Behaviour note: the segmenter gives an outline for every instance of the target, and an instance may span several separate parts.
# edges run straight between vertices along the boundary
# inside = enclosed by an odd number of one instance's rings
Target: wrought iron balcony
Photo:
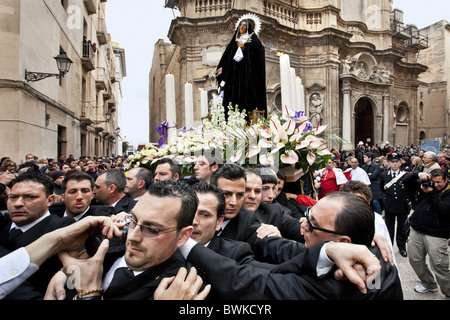
[[[81,61],[82,59],[82,65],[86,70],[91,71],[95,69],[95,63],[94,65],[95,57],[95,53],[97,49],[93,44],[89,41],[84,40],[82,43],[82,56]]]

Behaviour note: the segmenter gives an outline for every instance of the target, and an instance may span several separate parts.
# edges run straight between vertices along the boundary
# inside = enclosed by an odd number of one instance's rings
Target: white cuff
[[[24,281],[39,269],[40,267],[30,262],[30,258],[28,253],[25,248],[22,247],[6,255],[0,259],[0,299],[2,299],[20,285]]]
[[[317,276],[320,277],[324,276],[331,270],[334,265],[334,261],[330,260],[326,253],[326,246],[327,246],[329,242],[326,242],[322,247],[320,251],[319,257],[316,268]]]

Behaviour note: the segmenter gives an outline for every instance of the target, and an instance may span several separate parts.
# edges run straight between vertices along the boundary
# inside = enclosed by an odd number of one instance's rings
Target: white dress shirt
[[[0,300],[3,299],[20,285],[39,269],[40,267],[30,262],[30,258],[28,253],[25,248],[22,247],[0,258]]]

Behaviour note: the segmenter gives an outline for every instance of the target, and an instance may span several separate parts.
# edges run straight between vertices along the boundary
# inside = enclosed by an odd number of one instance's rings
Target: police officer
[[[405,177],[408,173],[400,170],[401,162],[401,154],[393,153],[386,156],[389,163],[389,169],[381,174],[381,182],[380,184],[385,194],[385,220],[393,245],[394,243],[394,235],[400,253],[403,257],[407,257],[406,244],[407,237],[403,231],[403,226],[408,216],[410,210],[408,192],[405,188],[403,181]],[[395,234],[395,224],[397,218],[396,237]]]

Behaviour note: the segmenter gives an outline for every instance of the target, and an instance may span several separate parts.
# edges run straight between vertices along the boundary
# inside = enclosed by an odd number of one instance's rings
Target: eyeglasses
[[[312,207],[308,207],[306,211],[305,212],[305,216],[309,226],[308,230],[312,233],[315,229],[316,230],[328,233],[340,235],[345,235],[345,234],[330,230],[319,227],[314,225],[311,221],[309,217],[310,217],[310,212]]]
[[[137,221],[130,217],[128,217],[128,222],[129,228],[134,229],[135,229],[137,225],[140,229],[141,234],[147,237],[154,238],[166,233],[172,232],[179,229],[177,228],[179,227],[167,228],[156,228],[140,224],[137,223]]]

